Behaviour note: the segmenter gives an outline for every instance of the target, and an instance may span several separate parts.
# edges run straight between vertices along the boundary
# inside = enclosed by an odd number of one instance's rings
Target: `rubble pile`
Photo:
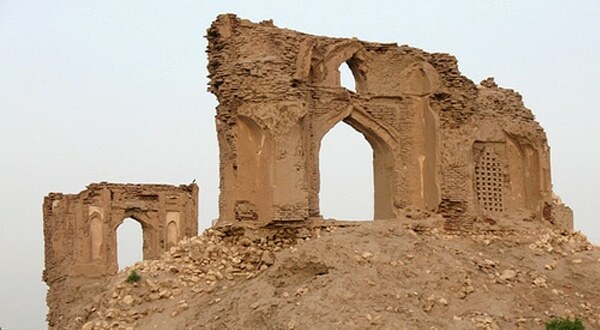
[[[530,248],[537,251],[544,251],[548,253],[556,253],[564,256],[577,253],[575,252],[589,251],[593,250],[595,246],[588,241],[586,236],[578,231],[572,232],[574,231],[551,229],[542,229],[539,239],[529,245]]]
[[[590,329],[600,327],[600,297],[597,292],[600,282],[600,249],[591,243],[580,233],[546,227],[525,231],[451,231],[424,222],[400,226],[387,222],[350,223],[326,222],[301,231],[267,230],[260,232],[240,227],[227,227],[207,230],[202,236],[185,239],[158,260],[140,262],[116,275],[106,283],[105,288],[71,324],[73,329],[283,329],[386,329],[393,328],[454,329],[525,329],[540,328],[553,317],[578,318]],[[126,282],[133,269],[142,277],[138,281]]]
[[[86,308],[90,320],[83,324],[82,329],[86,330],[99,329],[133,329],[137,327],[137,320],[159,312],[175,317],[187,310],[189,306],[188,301],[200,295],[233,287],[241,281],[251,279],[274,263],[274,254],[283,249],[287,249],[309,238],[307,235],[290,235],[284,232],[261,237],[250,237],[245,235],[242,228],[225,227],[221,230],[208,229],[200,236],[183,239],[179,244],[163,255],[161,259],[141,261],[117,274],[107,286],[107,293],[97,298],[95,302]],[[128,283],[127,278],[133,271],[140,276],[140,280]],[[166,301],[158,307],[153,302]]]

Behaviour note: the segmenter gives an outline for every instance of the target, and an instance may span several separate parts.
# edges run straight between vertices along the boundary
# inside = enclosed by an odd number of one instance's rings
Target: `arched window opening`
[[[320,185],[319,202],[321,214],[326,218],[334,218],[340,220],[374,220],[373,150],[363,135],[347,124],[342,122],[333,127],[322,140],[319,159],[320,173]]]
[[[340,85],[348,90],[356,93],[356,81],[353,73],[351,69],[348,64],[348,63],[344,62],[339,68],[340,74]]]
[[[143,260],[143,232],[141,224],[133,218],[126,218],[123,222],[117,229],[117,253],[118,269],[121,270],[133,264],[138,261]]]

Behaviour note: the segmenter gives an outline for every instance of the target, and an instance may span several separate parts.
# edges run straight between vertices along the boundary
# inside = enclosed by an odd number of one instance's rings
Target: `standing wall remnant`
[[[87,189],[75,195],[58,193],[51,193],[44,198],[43,210],[45,249],[45,267],[43,278],[49,287],[47,302],[49,309],[48,319],[50,328],[61,328],[61,312],[83,307],[71,304],[76,298],[79,287],[92,284],[118,271],[117,254],[117,229],[126,218],[132,218],[141,224],[143,239],[143,259],[156,259],[183,238],[197,236],[198,224],[198,186],[194,184],[177,186],[157,184],[119,184],[102,182],[90,184]]]
[[[374,220],[392,220],[438,213],[445,217],[447,228],[470,228],[479,219],[511,219],[548,221],[566,227],[572,227],[572,211],[553,197],[550,173],[549,149],[545,133],[516,92],[498,87],[491,77],[477,85],[459,73],[456,58],[448,54],[430,53],[404,45],[376,43],[350,39],[315,36],[276,27],[271,21],[255,23],[228,14],[220,15],[207,31],[210,80],[209,90],[218,98],[216,122],[220,152],[220,176],[219,223],[253,222],[263,224],[302,222],[321,217],[319,205],[319,153],[321,142],[330,129],[342,121],[364,135],[373,150],[374,194]],[[354,74],[356,92],[340,86],[340,65],[347,65]]]

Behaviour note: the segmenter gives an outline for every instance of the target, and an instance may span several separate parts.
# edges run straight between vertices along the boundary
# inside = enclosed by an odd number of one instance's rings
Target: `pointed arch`
[[[394,152],[392,148],[394,139],[384,127],[377,125],[375,121],[359,109],[355,109],[344,121],[363,134],[373,149],[374,201],[374,219],[389,219],[396,218],[393,205],[395,195],[394,190],[396,179],[394,173]]]
[[[143,249],[144,233],[143,225],[139,220],[129,217],[122,220],[116,230],[116,248],[118,269],[122,269],[144,259],[144,247]]]
[[[377,121],[370,117],[363,109],[356,107],[351,107],[348,116],[337,121],[331,120],[327,123],[319,137],[316,155],[320,155],[320,149],[323,138],[335,125],[342,121],[349,125],[364,136],[370,145],[373,151],[374,216],[374,220],[381,219],[391,219],[396,217],[394,210],[395,185],[397,181],[394,172],[394,151],[392,146],[396,145],[395,140],[388,130]],[[318,187],[317,191],[320,191],[320,180],[317,180]],[[317,158],[317,170],[319,161]]]
[[[320,166],[319,171],[321,184],[319,198],[320,203],[319,207],[323,217],[347,220],[374,220],[374,207],[373,158],[373,151],[371,146],[361,133],[343,121],[333,127],[322,139],[319,157]]]
[[[128,233],[123,239],[127,237],[135,237],[136,241],[129,245],[128,251],[133,251],[137,253],[139,245],[139,251],[141,251],[141,255],[136,255],[135,261],[157,258],[163,250],[151,243],[159,239],[157,229],[153,224],[155,221],[144,212],[137,208],[128,208],[116,218],[121,220],[114,223],[112,229],[111,227],[114,246],[112,254],[113,266],[115,270],[119,270],[122,265],[119,262],[119,228],[128,228]],[[164,243],[160,246],[164,249]],[[126,223],[125,227],[121,227]]]

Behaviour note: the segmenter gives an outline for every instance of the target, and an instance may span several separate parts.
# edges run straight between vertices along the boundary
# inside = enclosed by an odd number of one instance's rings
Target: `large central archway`
[[[382,127],[378,126],[359,108],[353,108],[348,116],[341,121],[350,126],[356,131],[362,134],[369,144],[372,150],[372,176],[373,188],[372,192],[373,214],[369,219],[392,219],[396,217],[393,206],[394,195],[393,190],[396,181],[394,177],[393,156],[393,152],[386,140],[391,138]],[[324,136],[320,139],[318,155],[325,137],[335,125],[342,125],[339,121],[330,123],[330,128],[325,130]],[[319,177],[319,201],[321,198],[321,180]],[[348,162],[353,162],[354,156],[348,157]],[[362,171],[368,175],[371,171]],[[319,176],[321,175],[320,170],[321,166],[319,164]],[[355,190],[351,193],[360,193]],[[319,155],[318,163],[321,161]],[[319,210],[322,210],[319,203]]]
[[[321,187],[319,196],[321,214],[326,218],[333,218],[343,220],[374,220],[373,151],[369,144],[360,133],[345,123],[340,122],[328,132],[321,142],[321,147],[319,156],[320,176]]]
[[[365,218],[366,214],[358,210],[365,201],[373,206],[361,208],[372,214],[366,219],[392,219],[396,218],[393,205],[395,184],[393,151],[391,147],[396,142],[386,128],[352,100],[354,96],[350,96],[348,107],[344,110],[324,119],[317,130],[318,143],[316,157],[318,173],[316,178],[319,204],[318,208],[321,215],[326,215],[333,208],[327,204],[334,204],[343,209],[335,212],[342,215],[346,219],[356,219]],[[360,94],[368,91],[365,75],[366,66],[360,54],[361,46],[354,43],[341,45],[337,51],[332,51],[326,65],[336,69],[331,70],[324,83],[336,87],[341,87],[354,94]],[[321,166],[321,148],[327,135],[337,133],[329,133],[334,128],[345,131],[345,141],[337,142],[340,147],[347,145],[355,147],[345,152],[347,157],[337,156],[332,160],[325,159],[326,162],[339,163],[340,158],[345,158],[345,164],[338,164],[340,172],[344,170],[346,177],[339,185],[346,186],[347,200],[354,201],[354,205],[344,206],[346,199],[340,200],[340,192],[336,192],[334,187],[330,187],[329,176],[335,178],[336,174],[333,168],[329,174],[330,169]],[[362,165],[363,170],[357,162],[363,162],[356,154],[360,149],[360,141],[349,141],[352,137],[340,122],[347,124],[364,137],[371,147],[372,159],[371,171],[365,169],[367,165]],[[348,187],[350,182],[354,182],[353,188]],[[355,210],[352,216],[347,212],[351,210]],[[364,182],[367,177],[371,183]],[[364,193],[371,196],[365,197]]]

